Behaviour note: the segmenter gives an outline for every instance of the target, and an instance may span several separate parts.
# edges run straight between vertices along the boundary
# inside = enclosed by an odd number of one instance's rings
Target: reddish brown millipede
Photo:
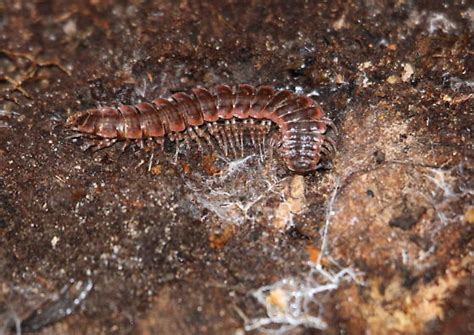
[[[66,123],[66,127],[78,132],[81,136],[90,137],[98,140],[94,145],[97,150],[111,145],[118,140],[136,140],[143,144],[144,140],[162,144],[166,136],[175,141],[192,139],[201,146],[201,138],[212,147],[215,140],[226,154],[231,150],[235,155],[238,148],[243,151],[244,132],[248,132],[253,144],[265,139],[272,122],[278,126],[281,137],[281,154],[289,170],[301,173],[315,170],[322,155],[328,155],[335,150],[333,135],[337,135],[337,130],[332,121],[326,117],[318,104],[310,97],[298,95],[288,90],[275,90],[268,86],[255,87],[250,85],[243,84],[234,86],[220,85],[210,90],[199,87],[195,88],[189,93],[174,93],[170,99],[158,98],[150,103],[142,102],[135,105],[121,105],[117,107],[103,107],[77,112],[70,116]]]

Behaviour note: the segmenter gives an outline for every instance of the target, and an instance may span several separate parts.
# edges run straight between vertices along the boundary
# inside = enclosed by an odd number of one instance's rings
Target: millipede
[[[262,146],[273,124],[278,128],[280,154],[289,170],[299,173],[304,173],[316,170],[322,157],[328,157],[335,152],[335,138],[337,129],[333,122],[325,114],[317,102],[307,96],[297,94],[289,90],[277,90],[269,86],[255,86],[244,84],[234,86],[218,85],[211,89],[196,87],[187,93],[183,92],[172,94],[169,99],[159,98],[149,102],[143,102],[133,105],[122,105],[115,107],[100,107],[77,112],[71,115],[66,122],[66,127],[77,133],[71,137],[84,137],[90,139],[83,148],[97,150],[108,147],[119,141],[124,141],[127,146],[131,141],[138,142],[140,147],[149,146],[163,146],[165,138],[177,142],[196,142],[201,149],[204,144],[214,149],[216,144],[225,155],[243,155],[244,142],[250,142],[254,148]]]

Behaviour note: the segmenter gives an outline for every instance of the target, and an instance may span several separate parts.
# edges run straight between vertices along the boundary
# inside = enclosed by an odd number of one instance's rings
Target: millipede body
[[[191,139],[201,146],[203,141],[213,148],[215,141],[225,153],[231,152],[235,153],[243,147],[244,135],[248,132],[253,143],[264,141],[272,123],[276,124],[280,132],[281,154],[289,170],[301,173],[315,170],[322,156],[331,154],[335,149],[333,136],[337,134],[336,128],[331,120],[325,116],[321,108],[314,100],[307,96],[298,95],[288,90],[276,90],[268,86],[255,87],[250,85],[242,84],[233,86],[221,85],[208,89],[198,87],[193,89],[188,93],[175,93],[169,99],[159,98],[149,102],[142,102],[135,105],[121,105],[117,107],[100,107],[74,113],[67,119],[66,126],[83,136],[95,139],[94,145],[96,149],[107,147],[119,140],[146,142],[162,144],[165,137],[178,141]]]

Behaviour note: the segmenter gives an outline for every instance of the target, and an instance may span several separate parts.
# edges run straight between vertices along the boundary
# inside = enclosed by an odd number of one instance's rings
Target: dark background
[[[465,334],[473,331],[472,241],[474,214],[472,205],[473,9],[466,1],[128,1],[0,1],[0,332],[8,333],[14,322],[21,322],[27,331],[39,329],[42,334],[241,334],[254,318],[265,317],[265,309],[250,295],[258,288],[286,278],[308,279],[308,260],[315,260],[321,248],[320,228],[330,221],[327,253],[321,262],[335,273],[340,269],[329,260],[358,271],[363,285],[350,280],[341,282],[336,290],[318,296],[319,308],[311,307],[306,313],[321,316],[328,324],[325,334]],[[66,117],[76,111],[105,104],[133,103],[200,86],[220,84],[266,84],[312,96],[335,121],[339,129],[338,150],[331,169],[298,178],[285,169],[279,158],[239,162],[237,171],[231,172],[228,162],[209,153],[202,154],[191,148],[183,150],[175,161],[172,149],[150,163],[151,153],[131,147],[122,154],[118,146],[95,153],[82,152],[63,127]],[[290,334],[316,334],[320,331],[307,326],[286,331]],[[272,299],[266,301],[285,315],[288,305]],[[276,213],[283,213],[292,225],[282,226]],[[305,198],[294,196],[304,186]],[[288,204],[296,214],[290,216],[285,209]],[[85,298],[73,304],[83,291]]]

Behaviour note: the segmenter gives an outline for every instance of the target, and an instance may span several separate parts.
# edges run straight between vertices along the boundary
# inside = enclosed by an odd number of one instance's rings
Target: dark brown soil
[[[260,1],[252,0],[218,1],[6,1],[0,2],[0,335],[22,330],[50,334],[259,334],[268,328],[280,330],[280,334],[473,334],[473,164],[474,6],[467,1]],[[83,152],[63,127],[65,119],[75,111],[99,105],[139,102],[198,86],[210,87],[222,83],[267,84],[312,96],[336,122],[340,132],[337,152],[331,167],[300,178],[287,171],[278,156],[260,161],[254,156],[230,162],[210,153],[184,147],[176,158],[171,144],[163,155],[130,147],[122,153],[119,145],[97,152]],[[310,292],[328,283],[334,285],[315,295]],[[305,309],[291,298],[298,295],[308,304]],[[343,268],[353,276],[341,276]]]

